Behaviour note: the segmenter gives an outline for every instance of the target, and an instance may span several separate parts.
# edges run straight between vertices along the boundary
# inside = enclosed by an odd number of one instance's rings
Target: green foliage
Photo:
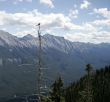
[[[91,74],[92,70],[92,67],[89,63],[88,65],[87,63],[86,68],[87,75],[85,79],[85,84],[84,88],[80,93],[79,91],[80,97],[78,102],[92,102],[93,98],[93,94],[92,85],[92,72]]]
[[[61,102],[62,95],[63,87],[63,82],[60,76],[56,81],[52,84],[50,94],[50,99],[54,102]]]
[[[110,66],[107,67],[106,65],[105,69],[96,70],[96,72],[93,83],[94,97],[95,102],[110,102]]]
[[[91,65],[88,64],[86,67],[86,70],[88,74],[83,77],[78,81],[73,83],[68,87],[66,88],[65,97],[65,102],[110,102],[110,66],[105,66],[107,67],[97,70],[93,74]]]
[[[42,97],[42,102],[51,102],[50,98],[48,97]]]

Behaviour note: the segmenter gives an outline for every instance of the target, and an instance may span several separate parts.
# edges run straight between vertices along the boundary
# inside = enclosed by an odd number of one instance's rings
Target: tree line
[[[77,81],[72,83],[68,87],[64,88],[62,79],[61,78],[60,76],[52,85],[50,91],[50,95],[48,97],[48,102],[110,102],[110,66],[106,66],[103,68],[98,69],[94,71],[92,66],[89,64],[87,64],[85,69],[86,73],[86,75],[85,75]]]
[[[95,70],[94,69],[90,64],[87,64],[85,68],[86,74],[78,80],[70,84],[70,85],[66,87],[65,88],[64,83],[61,77],[59,77],[54,81],[49,90],[49,95],[41,97],[41,102],[110,102],[110,66],[106,66],[103,68],[102,68]],[[25,101],[24,99],[20,101],[19,100],[7,101],[8,102],[31,102],[31,101]],[[33,100],[32,102],[35,102]]]

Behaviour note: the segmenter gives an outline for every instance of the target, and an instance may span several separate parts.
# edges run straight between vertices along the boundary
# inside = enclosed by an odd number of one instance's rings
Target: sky
[[[110,43],[110,0],[0,0],[0,30],[4,30],[16,36],[21,37],[26,35],[27,34],[33,34],[31,35],[37,36],[37,32],[38,28],[36,25],[41,22],[41,29],[42,35],[49,33],[50,34],[58,36],[63,36],[64,38],[74,42],[82,42],[101,43]]]

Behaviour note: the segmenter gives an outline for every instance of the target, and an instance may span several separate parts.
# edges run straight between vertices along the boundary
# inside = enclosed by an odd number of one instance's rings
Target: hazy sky
[[[49,33],[54,35],[63,36],[67,39],[72,40],[70,41],[90,42],[95,43],[106,42],[110,42],[110,0],[0,0],[0,29],[3,30],[7,31],[17,36],[23,36],[27,34],[37,35],[37,28],[36,26],[40,21],[42,30],[42,34]]]

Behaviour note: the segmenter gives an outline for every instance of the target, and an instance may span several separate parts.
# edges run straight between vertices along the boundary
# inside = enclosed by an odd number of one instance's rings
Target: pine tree
[[[61,102],[62,93],[63,87],[63,82],[60,76],[52,85],[51,87],[50,98],[53,102]]]
[[[93,96],[92,98],[93,93],[92,86],[92,66],[89,64],[87,64],[86,67],[86,69],[85,69],[87,73],[86,80],[85,78],[84,91],[83,89],[80,93],[79,91],[80,97],[78,101],[79,102],[93,102]]]
[[[92,68],[90,64],[89,64],[86,66],[86,70],[87,74],[81,78],[79,78],[81,79],[73,83],[69,86],[66,88],[65,93],[65,102],[110,102],[110,66],[106,66],[105,68],[101,68],[96,70],[95,73],[92,74]]]

